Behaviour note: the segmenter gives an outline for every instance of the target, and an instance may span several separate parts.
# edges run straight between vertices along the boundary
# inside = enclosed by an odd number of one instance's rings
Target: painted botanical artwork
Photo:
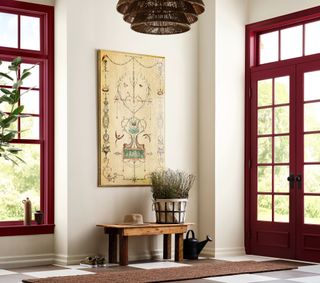
[[[98,52],[99,100],[98,106],[99,140],[99,167],[98,180],[99,186],[137,186],[150,185],[150,172],[163,169],[165,157],[165,151],[164,128],[165,124],[164,109],[165,85],[165,61],[164,57],[158,57],[101,50]]]

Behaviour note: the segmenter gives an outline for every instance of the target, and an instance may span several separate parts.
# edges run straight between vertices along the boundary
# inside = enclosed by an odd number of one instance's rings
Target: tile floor
[[[173,281],[171,282],[179,283],[183,282],[188,283],[256,283],[260,282],[269,283],[320,283],[320,264],[308,265],[299,267],[298,269],[285,271],[268,272],[252,274],[245,274],[230,276],[224,276],[193,280],[183,281]],[[0,269],[0,283],[16,283],[21,282],[22,279],[41,278],[56,276],[62,276],[94,274],[95,270],[94,268],[90,269],[77,265],[64,266],[54,265],[45,266],[11,269]],[[136,268],[146,269],[175,267],[188,265],[184,264],[167,261],[165,262],[137,263],[129,265],[129,267]],[[274,258],[261,257],[248,255],[250,256],[222,257],[224,258],[217,258],[221,260],[236,261],[249,260],[262,261],[269,260]]]

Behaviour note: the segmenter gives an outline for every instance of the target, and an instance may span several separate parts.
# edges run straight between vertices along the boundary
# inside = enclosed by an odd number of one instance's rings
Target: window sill
[[[35,224],[29,225],[24,225],[18,224],[20,225],[1,226],[0,224],[0,237],[5,236],[12,236],[27,235],[48,234],[53,234],[55,225],[53,224],[45,224],[39,225]]]

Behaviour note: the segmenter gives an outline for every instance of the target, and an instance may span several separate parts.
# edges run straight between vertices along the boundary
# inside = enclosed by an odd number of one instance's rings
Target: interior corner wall
[[[283,15],[314,7],[320,5],[320,0],[280,0],[282,1],[276,0],[249,0],[249,23],[252,23],[264,20]]]
[[[198,95],[199,99],[198,106],[198,126],[199,130],[198,149],[199,192],[198,199],[198,208],[199,238],[204,239],[207,235],[211,235],[215,237],[215,186],[214,182],[215,178],[215,86],[215,42],[216,38],[215,33],[216,28],[215,15],[215,1],[205,0],[206,9],[205,13],[199,18],[199,34],[198,47],[199,65],[198,82],[199,80]],[[208,255],[214,255],[215,245],[215,240],[205,247],[204,253]]]
[[[215,217],[215,234],[216,238],[215,255],[241,254],[244,253],[244,136],[244,82],[245,60],[245,25],[247,21],[247,0],[229,0],[221,1],[217,0],[215,17],[216,21],[215,78]]]
[[[57,229],[62,229],[60,236],[56,238],[56,245],[66,250],[58,258],[66,263],[78,262],[85,256],[97,254],[105,255],[107,251],[107,238],[103,233],[103,229],[95,227],[99,223],[115,223],[123,221],[124,215],[130,213],[142,213],[145,221],[155,220],[152,204],[150,187],[97,188],[97,49],[103,49],[153,55],[166,56],[166,167],[179,168],[198,175],[197,158],[198,141],[197,106],[198,36],[197,24],[193,25],[192,30],[185,34],[170,36],[155,36],[139,34],[131,31],[130,27],[116,10],[116,0],[95,0],[93,5],[90,1],[68,0],[56,0],[55,5],[64,9],[56,9],[56,19],[62,13],[66,13],[66,35],[56,34],[56,45],[64,45],[67,39],[65,54],[56,54],[56,86],[63,85],[56,89],[56,111],[68,111],[64,115],[56,118],[56,146],[66,144],[66,167],[56,159],[56,180],[61,176],[67,177],[62,188],[56,181],[56,189],[60,195],[56,199],[56,218],[61,220],[57,225]],[[129,240],[129,259],[146,258],[159,254],[162,248],[160,238],[149,237],[144,240],[139,238]],[[197,187],[196,183],[192,190],[187,212],[187,221],[197,223]],[[66,65],[65,75],[57,74]],[[64,153],[56,149],[56,157]],[[62,200],[62,209],[59,208]],[[67,175],[62,171],[67,170]],[[63,52],[63,46],[59,50]],[[66,228],[68,232],[62,232]]]
[[[68,108],[70,104],[68,97],[68,49],[67,26],[67,20],[68,8],[67,1],[57,1],[55,7],[55,98],[54,96],[55,104],[55,223],[54,244],[55,262],[62,264],[67,263],[68,245],[68,199],[68,171],[68,125],[66,122],[68,119]]]
[[[242,0],[206,0],[206,13],[200,18],[199,73],[199,122],[199,165],[200,179],[199,212],[200,231],[203,237],[207,234],[213,234],[215,242],[206,250],[207,254],[218,256],[244,253],[244,189],[243,176],[244,154],[244,83],[245,25],[247,21],[247,0]]]

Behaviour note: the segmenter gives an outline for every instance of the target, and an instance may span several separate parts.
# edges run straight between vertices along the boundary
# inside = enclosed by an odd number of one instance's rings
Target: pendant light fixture
[[[132,30],[142,33],[151,34],[167,35],[168,34],[176,34],[186,32],[190,30],[192,24],[198,20],[198,15],[202,14],[205,10],[205,6],[203,0],[119,0],[117,7],[118,12],[122,14],[125,21],[131,25]]]

